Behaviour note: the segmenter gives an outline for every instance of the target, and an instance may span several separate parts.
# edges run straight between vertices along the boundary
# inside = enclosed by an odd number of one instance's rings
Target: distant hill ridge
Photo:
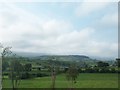
[[[38,53],[24,52],[12,52],[15,53],[19,56],[28,57],[36,58],[41,57],[71,57],[84,58],[90,58],[88,56],[82,55],[58,55],[50,54],[42,53]]]
[[[56,60],[69,61],[78,60],[76,61],[85,60],[89,60],[91,59],[87,56],[83,55],[40,55],[42,56],[34,57],[34,59],[45,60],[47,60],[51,59]]]
[[[43,59],[47,58],[46,59],[49,57],[63,58],[67,59],[68,57],[71,61],[71,59],[77,60],[81,60],[79,59],[84,60],[96,60],[94,59],[98,60],[102,60],[104,61],[111,60],[115,60],[112,58],[106,58],[102,57],[104,58],[100,57],[97,57],[93,56],[95,57],[92,56],[88,57],[90,56],[82,55],[56,55],[48,53],[40,53],[26,52],[12,52],[18,55],[19,56],[31,58],[38,59],[42,58],[40,59],[45,58]]]

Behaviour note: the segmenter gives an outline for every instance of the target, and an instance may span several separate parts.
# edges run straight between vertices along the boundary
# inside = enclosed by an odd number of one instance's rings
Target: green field
[[[74,87],[77,88],[117,88],[118,86],[118,76],[117,74],[101,73],[102,74],[98,73],[81,73],[77,79],[77,83],[74,84]],[[20,82],[19,88],[50,88],[51,86],[51,77],[41,77],[37,78],[34,78],[25,80],[21,80],[21,84]],[[70,86],[70,81],[69,83],[66,79],[65,74],[60,74],[62,75],[58,75],[56,78],[56,83],[55,87],[58,88],[69,88]],[[11,88],[11,81],[7,78],[5,78],[3,82],[3,88]]]

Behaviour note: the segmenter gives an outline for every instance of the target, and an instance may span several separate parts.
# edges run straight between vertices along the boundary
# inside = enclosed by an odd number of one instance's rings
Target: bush
[[[31,75],[29,73],[25,72],[23,73],[22,73],[20,78],[23,79],[27,79],[31,77]]]
[[[101,68],[99,72],[102,73],[110,73],[110,72],[109,68],[102,68],[102,70]]]
[[[78,71],[80,73],[117,73],[118,72],[119,74],[120,70],[119,71],[114,68],[106,68],[102,67],[104,68],[95,67],[93,68],[83,68],[85,69],[79,68]]]
[[[94,73],[99,73],[99,68],[93,68]]]
[[[93,73],[95,71],[91,68],[86,68],[85,71],[87,73]]]
[[[29,74],[33,77],[41,77],[50,76],[50,74],[45,72],[32,72]]]
[[[50,76],[48,74],[44,73],[37,73],[36,75],[37,77],[41,77]]]
[[[66,73],[68,71],[68,67],[65,67],[63,72]]]
[[[8,76],[9,74],[9,72],[3,72],[3,75]]]
[[[116,73],[117,71],[116,72],[115,68],[111,68],[110,72],[112,73]]]
[[[80,67],[78,70],[79,73],[83,73],[83,71]]]

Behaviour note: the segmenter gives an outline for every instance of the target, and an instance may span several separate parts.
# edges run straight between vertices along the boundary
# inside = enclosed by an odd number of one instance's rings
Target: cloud
[[[96,20],[94,20],[94,22],[91,23],[91,27],[92,27],[98,31],[101,31],[101,34],[102,32],[109,32],[109,33],[112,32],[115,33],[113,34],[111,33],[111,35],[113,35],[116,34],[116,37],[114,37],[114,38],[117,38],[117,36],[118,34],[117,33],[118,33],[118,12],[115,11],[115,12],[109,12],[98,18]],[[104,33],[103,34],[104,34]],[[107,33],[106,33],[107,34]],[[113,39],[113,38],[112,39]]]
[[[107,7],[108,4],[109,6],[110,2],[98,2],[100,3],[96,2],[91,2],[85,1],[83,2],[76,8],[75,13],[78,17],[84,17],[89,15],[104,8]]]
[[[73,28],[71,24],[70,23],[63,20],[57,20],[53,19],[48,21],[47,21],[44,23],[43,23],[42,27],[44,35],[45,33],[47,36],[50,35],[57,36],[61,34],[70,32]]]
[[[9,5],[11,4],[7,5],[8,8],[5,7],[7,6],[1,7],[0,18],[1,19],[0,24],[0,39],[3,43],[6,42],[14,42],[12,43],[20,41],[20,43],[22,43],[21,41],[25,42],[25,41],[29,40],[30,41],[29,43],[33,41],[40,41],[44,43],[45,43],[46,40],[51,40],[51,38],[55,38],[60,35],[63,34],[70,32],[72,28],[72,25],[70,23],[63,20],[56,20],[54,17],[53,19],[51,18],[47,19],[43,17],[38,17],[35,15],[33,15],[33,14],[20,9],[21,8],[18,8],[13,5]],[[43,40],[44,38],[44,42]]]
[[[10,46],[12,46],[14,51],[34,52],[48,53],[59,54],[83,54],[101,56],[99,55],[106,56],[116,56],[117,44],[115,43],[109,44],[111,43],[106,42],[102,43],[104,42],[95,41],[92,37],[96,31],[95,29],[91,27],[87,27],[80,30],[76,30],[72,23],[55,17],[53,18],[49,17],[49,15],[39,16],[34,15],[34,14],[24,10],[17,7],[12,4],[6,4],[2,6],[0,6],[0,41],[4,44]],[[102,21],[106,21],[106,17],[103,17]],[[90,12],[89,10],[89,14],[92,10],[92,8]],[[114,16],[113,14],[113,18],[114,20]]]
[[[118,13],[108,13],[108,14],[103,16],[100,21],[99,23],[103,25],[102,26],[106,27],[104,26],[109,27],[111,28],[112,27],[117,27],[118,25]]]
[[[94,52],[94,55],[98,56],[100,54],[104,57],[108,57],[106,56],[113,57],[117,57],[116,51],[117,53],[118,49],[118,44],[116,43],[108,43],[104,42],[92,41],[88,47],[90,50],[87,52],[90,53],[92,55]]]

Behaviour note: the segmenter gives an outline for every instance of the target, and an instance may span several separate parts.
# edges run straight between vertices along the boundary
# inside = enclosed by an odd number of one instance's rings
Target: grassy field
[[[116,74],[100,74],[96,73],[92,74],[93,73],[89,74],[91,73],[81,73],[77,79],[77,83],[74,84],[74,87],[79,88],[117,88],[118,86],[118,75]],[[21,88],[50,88],[51,86],[51,77],[38,77],[40,78],[35,78],[26,80],[22,80],[19,86]],[[59,75],[58,75],[56,79],[56,83],[55,87],[58,88],[68,88],[70,87],[69,83],[66,79],[65,75],[63,74]],[[5,80],[4,78],[3,84],[3,88],[11,88],[11,82],[7,77]]]

